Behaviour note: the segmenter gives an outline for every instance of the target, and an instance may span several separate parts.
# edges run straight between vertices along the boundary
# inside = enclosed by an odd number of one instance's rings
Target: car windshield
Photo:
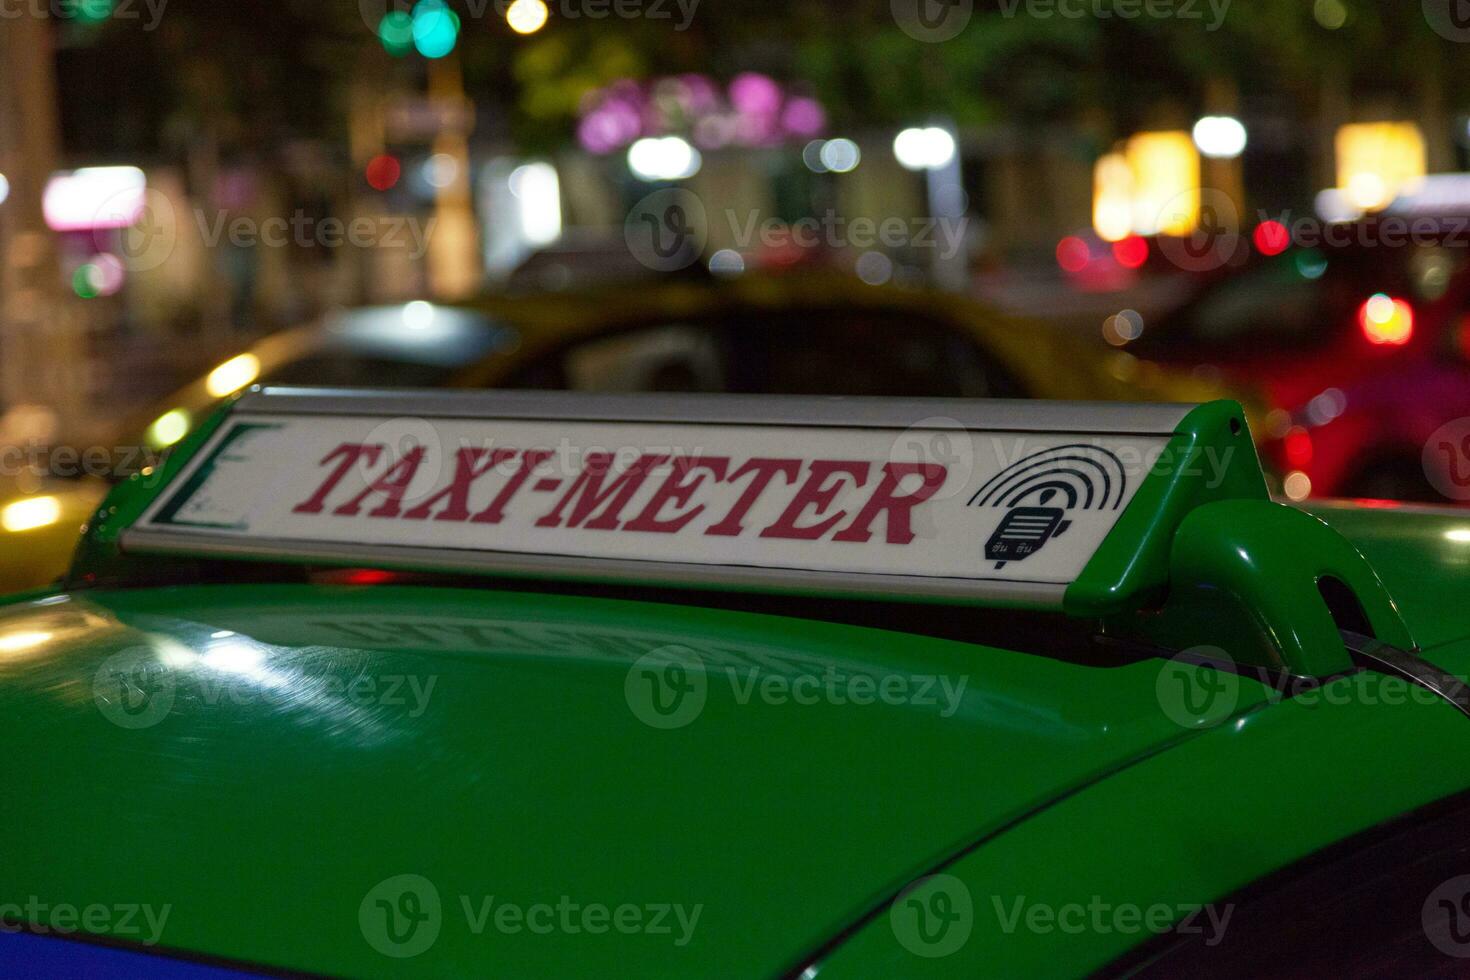
[[[424,303],[347,310],[328,317],[321,329],[317,345],[302,356],[263,373],[262,381],[272,384],[359,387],[436,387],[444,385],[458,372],[510,344],[515,331],[481,314],[461,308]]]

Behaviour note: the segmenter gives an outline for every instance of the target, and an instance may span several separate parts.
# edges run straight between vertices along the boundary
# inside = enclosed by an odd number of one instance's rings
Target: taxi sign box
[[[1234,662],[1316,679],[1340,675],[1365,656],[1346,638],[1381,644],[1408,671],[1415,642],[1374,570],[1341,535],[1313,517],[1271,501],[1238,404],[1222,401],[1199,406],[716,396],[596,396],[523,392],[399,393],[256,389],[238,397],[185,439],[158,479],[136,476],[113,492],[80,544],[68,585],[242,578],[236,561],[531,576],[1032,608],[1094,621],[1107,638],[1164,652],[1227,642]]]
[[[1060,609],[1068,587],[1077,580],[1164,455],[1187,406],[1090,406],[971,401],[896,402],[862,399],[542,395],[538,393],[359,395],[276,390],[246,396],[122,537],[124,550],[450,570],[956,599]],[[987,555],[987,540],[1039,509],[1049,522],[1044,533],[1009,549],[1006,561]]]

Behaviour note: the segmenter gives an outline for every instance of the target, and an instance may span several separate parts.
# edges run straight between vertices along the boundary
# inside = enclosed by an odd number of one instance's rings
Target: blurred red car
[[[1257,440],[1281,476],[1287,497],[1332,496],[1443,502],[1470,464],[1425,446],[1447,424],[1470,415],[1470,208],[1463,216],[1406,212],[1288,233],[1279,225],[1255,237],[1251,257],[1228,275],[1208,285],[1167,317],[1153,321],[1125,348],[1139,358],[1192,369],[1203,378],[1254,385],[1274,408]]]

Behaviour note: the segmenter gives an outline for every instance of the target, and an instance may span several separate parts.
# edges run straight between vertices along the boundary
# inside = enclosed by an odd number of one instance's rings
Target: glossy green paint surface
[[[904,927],[885,909],[821,965],[820,977],[1078,976],[1100,969],[1151,937],[1146,917],[1164,905],[1164,925],[1189,915],[1191,907],[1220,902],[1242,887],[1344,838],[1470,787],[1470,722],[1452,707],[1378,674],[1343,678],[1310,695],[1236,713],[1199,737],[1150,757],[1032,817],[942,869],[959,880],[972,905],[971,932],[956,952],[935,959],[917,955],[898,941]],[[1460,672],[1470,665],[1470,646],[1462,646],[1453,661]],[[1214,910],[1217,920],[1228,914],[1223,902]]]
[[[769,975],[795,965],[899,885],[974,840],[1138,757],[1191,736],[1158,707],[1155,661],[1102,669],[933,638],[726,611],[544,595],[406,587],[230,586],[87,592],[0,608],[0,636],[31,638],[0,656],[0,734],[13,761],[0,792],[0,821],[17,842],[0,865],[0,900],[170,905],[163,945],[245,960],[337,974],[642,975]],[[703,909],[687,943],[674,935],[503,932],[477,922],[488,895],[498,904],[679,904]],[[442,928],[429,950],[402,961],[381,955],[365,937],[359,909],[380,882],[407,873],[432,881],[442,904]],[[638,659],[671,646],[702,663],[706,702],[689,724],[665,730],[643,722],[633,706],[659,667]]]
[[[1389,591],[1422,648],[1431,649],[1451,639],[1470,636],[1470,510],[1365,507],[1342,504],[1310,504],[1307,509],[1345,537],[1365,556]]]

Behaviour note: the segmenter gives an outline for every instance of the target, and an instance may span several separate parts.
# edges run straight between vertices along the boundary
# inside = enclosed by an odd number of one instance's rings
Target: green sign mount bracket
[[[1339,630],[1356,629],[1394,646],[1412,650],[1415,644],[1392,599],[1371,566],[1347,540],[1315,517],[1271,500],[1239,406],[1229,401],[1200,405],[1182,420],[1161,461],[1063,600],[1069,616],[1102,618],[1106,632],[1174,650],[1206,645],[1222,649],[1238,663],[1271,668],[1306,677],[1326,677],[1354,669]]]

